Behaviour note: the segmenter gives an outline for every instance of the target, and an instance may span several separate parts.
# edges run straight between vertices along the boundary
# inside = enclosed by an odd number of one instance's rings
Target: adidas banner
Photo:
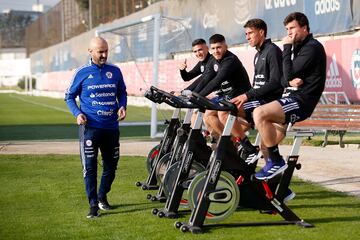
[[[224,0],[220,1],[206,0],[198,1],[184,0],[182,1],[168,1],[163,10],[164,15],[179,18],[183,18],[188,31],[193,38],[202,38],[206,39],[214,33],[220,33],[226,36],[228,44],[232,45],[246,42],[243,25],[251,18],[262,18],[268,25],[268,37],[277,40],[281,39],[286,35],[286,31],[282,21],[289,13],[297,11],[305,13],[309,19],[311,32],[316,36],[326,34],[330,34],[347,31],[359,27],[360,21],[360,11],[358,11],[360,5],[360,1],[342,0],[313,0],[309,1],[301,0]]]
[[[282,39],[286,34],[286,30],[283,24],[283,21],[288,14],[292,12],[299,11],[303,11],[304,7],[304,1],[300,0],[287,1],[275,0],[267,0],[263,1],[259,0],[255,2],[257,2],[257,17],[263,19],[267,24],[268,29],[267,32],[267,36],[274,40],[278,39]]]
[[[317,0],[308,2],[304,6],[304,12],[307,16],[309,20],[310,24],[310,28],[311,32],[318,34],[326,34],[347,31],[353,27],[350,0]]]
[[[322,42],[325,48],[327,56],[327,70],[326,80],[325,91],[330,92],[344,92],[351,102],[360,102],[360,38],[353,37],[355,38],[347,38]]]

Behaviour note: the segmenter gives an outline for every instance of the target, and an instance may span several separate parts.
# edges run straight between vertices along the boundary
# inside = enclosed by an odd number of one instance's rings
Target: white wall
[[[26,58],[22,59],[0,59],[0,86],[16,86],[19,80],[20,79],[24,76],[30,76],[31,73],[30,68],[30,60],[29,58]]]

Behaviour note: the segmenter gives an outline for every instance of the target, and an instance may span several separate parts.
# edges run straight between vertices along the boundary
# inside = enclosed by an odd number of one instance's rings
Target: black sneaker
[[[261,152],[256,149],[250,150],[250,151],[244,148],[243,147],[240,157],[249,165],[250,165],[258,160],[261,156]]]
[[[98,198],[98,207],[102,210],[107,211],[111,209],[111,207],[107,200],[107,197],[102,197],[104,198]]]
[[[88,212],[87,217],[88,219],[92,218],[95,218],[100,216],[99,209],[99,207],[95,205],[96,206],[91,206],[90,209],[89,214]]]

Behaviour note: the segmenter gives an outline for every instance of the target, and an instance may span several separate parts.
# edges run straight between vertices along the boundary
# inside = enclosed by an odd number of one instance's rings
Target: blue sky
[[[0,0],[0,11],[2,14],[3,10],[9,9],[16,10],[32,10],[32,5],[37,3],[38,2],[45,5],[52,6],[56,5],[61,0]]]

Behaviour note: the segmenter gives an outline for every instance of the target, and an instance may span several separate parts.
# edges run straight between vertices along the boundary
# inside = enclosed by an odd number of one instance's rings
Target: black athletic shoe
[[[245,149],[243,149],[241,154],[240,157],[249,165],[253,164],[254,163],[261,157],[261,153],[258,149],[254,149],[254,151],[249,151]]]
[[[102,210],[107,211],[111,209],[111,207],[107,200],[107,197],[102,197],[104,198],[98,198],[98,207]]]
[[[91,206],[90,209],[89,214],[88,212],[87,217],[88,219],[92,218],[95,218],[100,216],[99,209],[99,207],[95,205],[96,206]]]

